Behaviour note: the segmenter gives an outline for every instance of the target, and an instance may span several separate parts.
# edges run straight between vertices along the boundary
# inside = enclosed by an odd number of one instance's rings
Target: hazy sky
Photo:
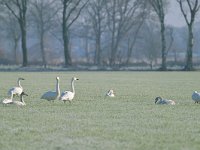
[[[172,0],[170,6],[166,15],[166,24],[168,24],[178,27],[185,26],[185,21],[181,13],[178,3],[174,0]]]

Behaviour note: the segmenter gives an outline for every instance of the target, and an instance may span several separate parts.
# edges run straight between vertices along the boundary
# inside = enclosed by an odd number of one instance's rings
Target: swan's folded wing
[[[9,104],[13,103],[12,99],[5,99],[1,102],[4,104]]]
[[[192,99],[196,101],[200,100],[200,94],[199,93],[195,93],[195,91],[192,95]]]
[[[45,93],[41,96],[41,100],[42,99],[54,100],[55,98],[56,92],[52,91],[49,91]]]
[[[15,87],[11,88],[8,92],[9,97],[11,94],[11,90],[13,94],[21,95],[20,94],[22,93],[23,89],[19,87]]]
[[[66,91],[62,93],[60,99],[61,100],[69,100],[73,99],[74,95],[75,94],[70,91]]]

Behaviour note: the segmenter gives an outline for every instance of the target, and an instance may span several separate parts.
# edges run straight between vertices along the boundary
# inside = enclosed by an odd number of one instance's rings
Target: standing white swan
[[[43,94],[41,98],[41,99],[45,99],[49,101],[53,101],[60,97],[60,92],[59,81],[59,77],[56,77],[56,91],[49,91]]]
[[[199,103],[200,101],[200,93],[199,93],[196,91],[194,91],[192,95],[192,100],[196,101],[195,102],[195,103]]]
[[[11,97],[12,93],[14,97],[16,95],[19,96],[20,96],[23,91],[23,86],[22,88],[20,81],[22,80],[26,80],[23,78],[18,78],[18,82],[17,80],[18,86],[16,87],[11,88],[8,92],[8,96],[9,94]]]
[[[28,96],[26,93],[22,92],[20,96],[20,101],[13,101],[13,105],[14,104],[18,106],[25,106],[26,104],[23,98],[24,95]]]
[[[5,104],[9,104],[13,102],[13,92],[11,90],[11,98],[7,98],[2,100],[2,103]]]
[[[163,99],[160,97],[156,97],[155,102],[155,104],[164,104],[171,105],[175,105],[175,102],[172,100]]]
[[[70,104],[73,99],[75,95],[74,82],[76,80],[80,80],[78,78],[74,77],[73,77],[71,81],[71,90],[73,91],[64,91],[61,95],[59,99],[63,101],[64,101],[64,104],[67,100],[68,102],[69,100]]]
[[[110,90],[106,93],[106,96],[111,97],[115,97],[114,91],[112,89]]]

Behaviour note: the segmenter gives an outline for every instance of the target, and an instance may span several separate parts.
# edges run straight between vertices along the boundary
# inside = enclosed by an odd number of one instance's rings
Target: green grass
[[[21,82],[26,92],[30,95],[24,98],[27,106],[20,108],[13,106],[6,106],[0,105],[0,149],[3,150],[66,150],[66,149],[73,150],[81,149],[88,150],[100,149],[117,150],[127,149],[134,150],[191,150],[200,150],[199,140],[200,134],[200,105],[194,103],[191,99],[191,95],[194,90],[200,90],[200,72],[33,72],[0,72],[0,99],[7,97],[7,90],[16,84],[16,79],[23,76],[26,80]],[[55,89],[55,76],[59,76],[61,80],[61,91],[68,90],[70,86],[69,82],[72,76],[77,76],[80,80],[75,83],[76,95],[71,105],[68,103],[65,104],[59,101],[53,103],[40,99],[41,95],[46,91]],[[154,104],[154,100],[156,96],[161,96],[168,99],[174,99],[178,105],[172,106],[163,105],[159,106]],[[103,98],[108,89],[114,89],[116,96],[115,98]]]

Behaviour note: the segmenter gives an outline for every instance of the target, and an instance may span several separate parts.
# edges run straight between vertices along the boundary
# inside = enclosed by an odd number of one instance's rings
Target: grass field
[[[199,142],[200,138],[200,105],[194,103],[191,99],[191,95],[194,90],[200,90],[200,72],[21,72],[0,72],[0,99],[7,97],[7,90],[11,87],[15,85],[18,77],[23,77],[27,80],[21,82],[25,92],[30,95],[24,98],[27,106],[20,108],[13,106],[6,106],[0,105],[0,149],[3,150],[66,150],[66,149],[73,150],[92,150],[96,149],[111,150],[199,150],[200,146]],[[55,89],[55,77],[60,76],[61,86],[60,84],[61,91],[71,88],[69,82],[72,76],[77,76],[80,80],[75,83],[76,94],[72,104],[56,101],[53,103],[40,99],[41,95],[46,91]],[[159,106],[154,104],[154,100],[156,96],[161,96],[168,99],[174,99],[178,105],[172,106],[163,105]],[[108,89],[114,89],[116,96],[115,98],[103,98]]]

